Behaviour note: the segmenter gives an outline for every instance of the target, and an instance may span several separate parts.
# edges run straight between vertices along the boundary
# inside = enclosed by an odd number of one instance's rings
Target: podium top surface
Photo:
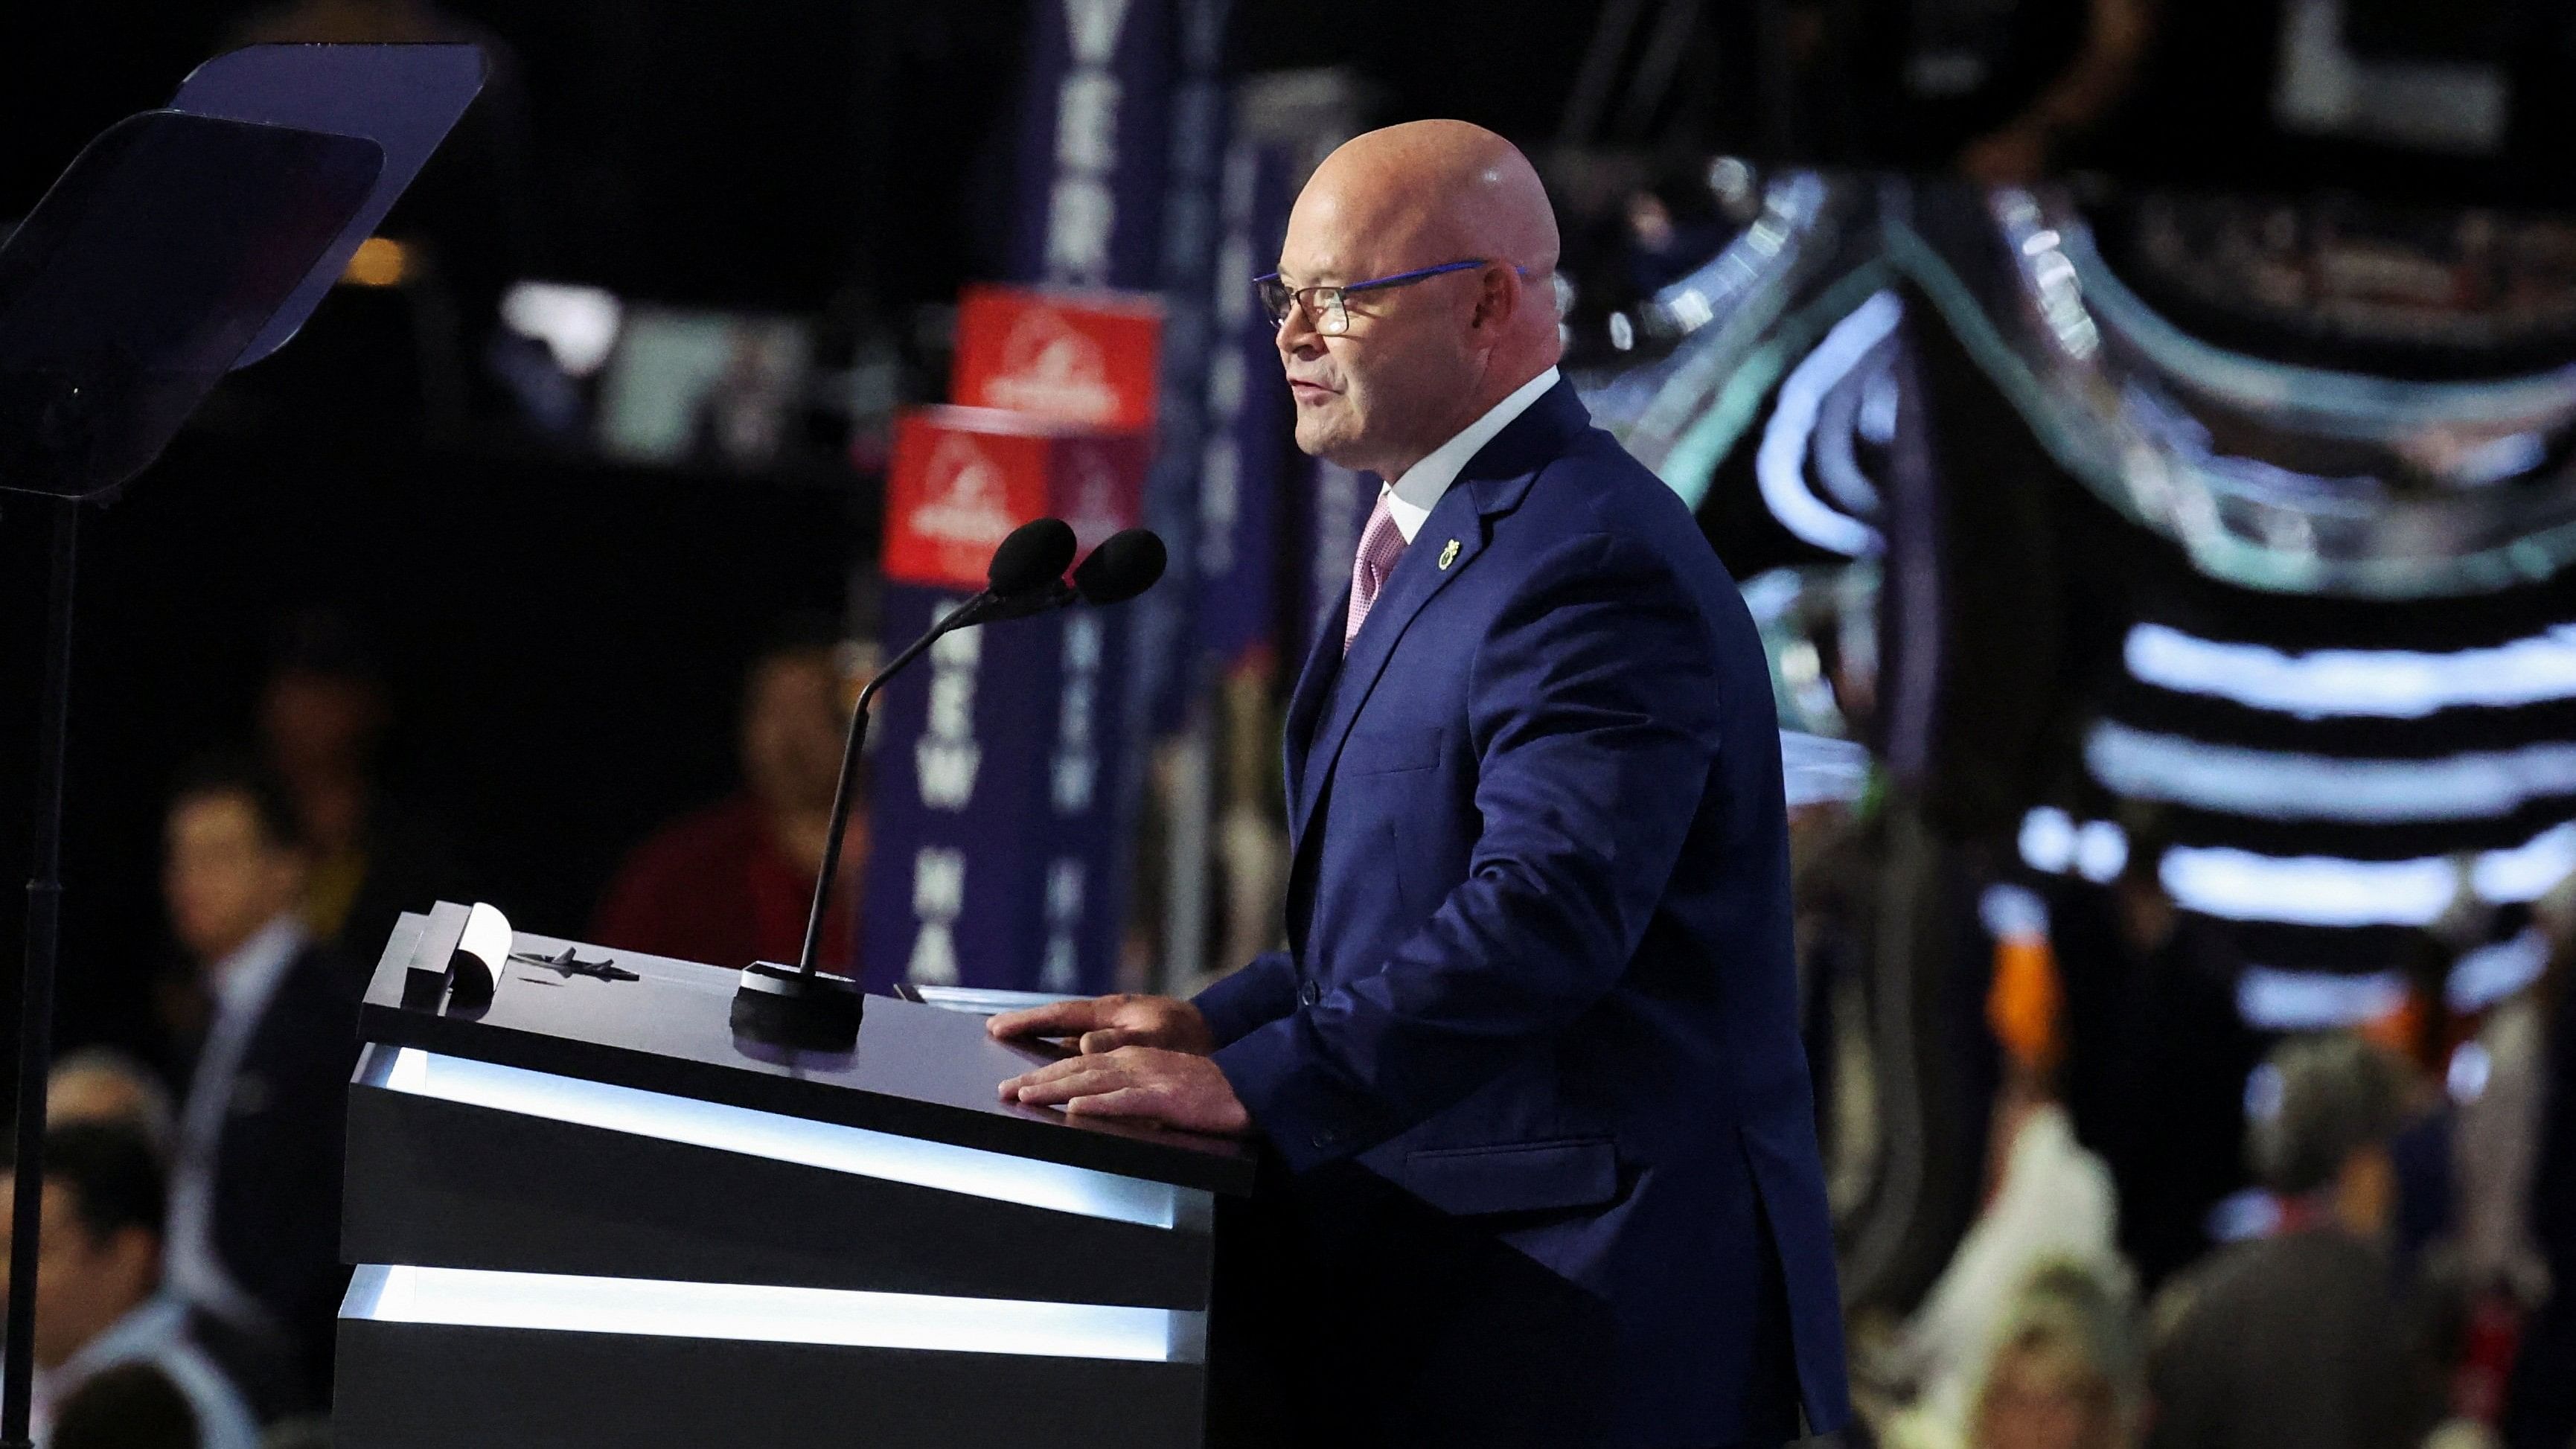
[[[729,1023],[737,971],[516,932],[512,952],[551,956],[573,946],[584,961],[607,959],[639,979],[608,980],[562,973],[513,959],[485,1008],[406,1009],[401,1005],[405,975],[428,923],[422,914],[403,915],[369,984],[361,1019],[364,1039],[1052,1162],[1197,1189],[1246,1194],[1252,1188],[1256,1155],[1251,1144],[1130,1124],[1072,1121],[1059,1111],[1001,1102],[997,1084],[1053,1057],[1053,1053],[992,1040],[979,1016],[889,997],[869,996],[857,1050],[845,1053],[794,1051],[737,1040]]]

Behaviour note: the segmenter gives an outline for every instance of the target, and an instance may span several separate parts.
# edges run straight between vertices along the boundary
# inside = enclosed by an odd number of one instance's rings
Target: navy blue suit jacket
[[[1263,956],[1196,999],[1221,1045],[1214,1058],[1290,1173],[1292,1273],[1310,1302],[1311,1327],[1291,1351],[1363,1438],[1496,1442],[1464,1424],[1487,1404],[1511,1441],[1703,1449],[1837,1429],[1848,1417],[1831,1232],[1797,1016],[1782,768],[1768,670],[1747,609],[1683,503],[1590,420],[1569,385],[1558,384],[1466,465],[1393,570],[1345,660],[1342,607],[1330,610],[1293,693],[1285,739],[1293,856],[1286,951]]]

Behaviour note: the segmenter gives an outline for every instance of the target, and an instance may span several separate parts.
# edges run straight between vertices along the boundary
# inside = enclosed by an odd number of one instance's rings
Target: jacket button
[[[1329,1130],[1315,1132],[1312,1138],[1313,1146],[1319,1149],[1329,1149],[1336,1145],[1340,1139],[1339,1133]]]
[[[1300,987],[1298,1000],[1304,1005],[1312,1007],[1320,1001],[1322,993],[1320,986],[1316,982],[1308,981]]]

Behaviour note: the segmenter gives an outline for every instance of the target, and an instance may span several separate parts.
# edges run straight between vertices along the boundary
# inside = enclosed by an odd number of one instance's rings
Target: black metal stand
[[[755,962],[741,972],[730,1018],[733,1031],[762,1042],[800,1050],[845,1051],[854,1046],[863,1015],[863,997],[854,980],[817,972],[816,963],[823,925],[854,794],[853,775],[866,738],[874,681],[859,700],[845,742],[845,751],[825,848],[798,964]]]
[[[945,634],[972,621],[993,596],[984,593],[952,610],[881,668],[859,694],[847,734],[821,867],[816,880],[799,961],[794,965],[758,961],[741,971],[730,1017],[734,1032],[765,1043],[802,1050],[845,1051],[854,1047],[863,1016],[863,995],[854,979],[818,971],[816,962],[831,892],[835,884],[873,701],[880,688]]]
[[[45,667],[39,709],[32,848],[19,1013],[20,1026],[11,1245],[4,1354],[0,1354],[0,1449],[31,1449],[32,1348],[43,1177],[42,1165],[61,898],[60,863],[78,527],[80,501],[54,499]]]

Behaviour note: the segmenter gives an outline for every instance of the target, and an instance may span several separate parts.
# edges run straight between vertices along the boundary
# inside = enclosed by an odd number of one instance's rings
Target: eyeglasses
[[[1284,324],[1292,306],[1302,306],[1318,332],[1325,335],[1343,335],[1350,324],[1345,300],[1353,294],[1408,285],[1428,278],[1491,264],[1491,259],[1466,259],[1376,279],[1337,286],[1288,287],[1277,272],[1253,279],[1258,299],[1274,328]],[[1532,276],[1530,269],[1514,266],[1515,272],[1524,278]]]

